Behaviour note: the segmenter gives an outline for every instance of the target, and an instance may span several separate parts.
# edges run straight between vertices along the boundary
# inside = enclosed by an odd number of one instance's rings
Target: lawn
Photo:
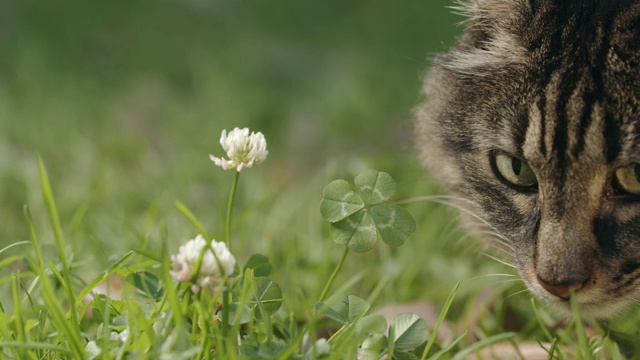
[[[434,196],[439,190],[419,163],[412,142],[412,109],[420,100],[420,83],[431,56],[446,49],[462,29],[445,0],[351,1],[258,0],[64,1],[6,0],[0,6],[0,192],[0,358],[254,358],[353,358],[371,329],[362,358],[378,358],[383,352],[396,350],[395,358],[432,358],[442,349],[442,358],[465,358],[496,342],[539,348],[538,340],[559,358],[614,356],[634,357],[635,317],[585,328],[573,320],[565,327],[544,305],[534,304],[511,268],[493,259],[495,255],[459,227],[455,211]],[[366,253],[349,252],[329,292],[333,300],[323,299],[323,293],[346,248],[335,242],[319,208],[325,186],[335,179],[352,180],[370,168],[391,174],[398,188],[393,198],[415,218],[415,231],[402,246],[387,246],[381,239]],[[208,157],[225,155],[219,143],[221,131],[246,126],[265,135],[270,153],[263,164],[241,171],[230,226],[237,271],[227,281],[232,313],[239,321],[225,324],[219,306],[225,299],[224,291],[195,293],[170,277],[171,258],[183,244],[202,232],[184,213],[190,212],[211,239],[226,240],[227,205],[235,173],[216,167]],[[453,288],[456,292],[442,327],[451,331],[451,337],[439,337],[424,351],[432,331],[421,332],[422,323],[412,318],[413,327],[380,346],[383,336],[372,324],[360,326],[332,302],[342,296],[359,310],[412,303],[432,306],[435,315],[444,314]],[[104,295],[83,303],[81,299],[102,281],[123,290],[122,299]],[[268,278],[282,294],[255,295]],[[327,344],[314,341],[323,337],[334,339]],[[69,311],[71,301],[76,301],[76,311]],[[403,330],[397,322],[392,332]]]

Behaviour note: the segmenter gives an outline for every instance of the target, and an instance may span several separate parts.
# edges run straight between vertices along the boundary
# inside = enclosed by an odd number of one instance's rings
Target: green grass
[[[215,348],[219,358],[239,358],[237,343],[223,336],[212,316],[220,298],[192,295],[169,278],[170,258],[182,244],[202,231],[219,240],[225,240],[227,202],[234,175],[214,167],[207,155],[221,153],[218,142],[221,129],[246,126],[266,134],[270,155],[265,163],[241,175],[231,228],[234,253],[241,267],[255,252],[267,255],[273,268],[270,277],[279,286],[284,300],[278,312],[266,317],[253,310],[249,326],[233,323],[229,332],[245,331],[249,338],[276,354],[297,354],[305,331],[311,340],[339,330],[339,323],[318,315],[316,304],[344,250],[330,239],[328,224],[321,218],[319,206],[324,186],[336,178],[350,179],[370,167],[388,172],[397,180],[399,201],[439,192],[417,161],[411,143],[411,109],[419,100],[420,75],[428,68],[427,58],[453,42],[459,19],[446,10],[447,1],[408,0],[399,2],[325,1],[165,1],[111,2],[8,0],[0,6],[5,15],[0,34],[0,134],[0,358],[76,358],[84,356],[87,341],[96,341],[107,358],[159,357],[163,352],[179,352],[189,358],[207,358]],[[436,304],[460,341],[449,343],[427,336],[419,358],[464,356],[493,341],[540,341],[567,354],[598,351],[634,357],[637,315],[597,327],[605,340],[587,336],[577,323],[556,329],[553,315],[542,306],[533,307],[527,294],[518,280],[489,274],[511,274],[511,270],[480,254],[481,246],[454,222],[455,211],[434,202],[418,201],[403,206],[416,218],[417,231],[401,248],[389,248],[380,242],[366,254],[350,253],[328,295],[356,295],[376,307],[419,300]],[[81,300],[103,281],[113,281],[114,276],[129,278],[123,300],[101,295],[88,305]],[[360,343],[343,334],[332,340],[335,357],[354,355]],[[246,282],[235,284],[240,304],[250,303],[257,279],[246,273]],[[118,334],[129,328],[129,338],[123,343]],[[460,282],[454,298],[448,294]],[[91,309],[93,320],[82,316]]]

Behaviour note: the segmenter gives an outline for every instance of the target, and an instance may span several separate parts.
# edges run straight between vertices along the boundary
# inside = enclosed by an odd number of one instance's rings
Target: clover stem
[[[323,302],[326,298],[331,287],[336,278],[338,273],[342,267],[346,258],[346,257],[349,252],[349,248],[345,246],[345,249],[340,260],[338,264],[331,275],[325,287],[320,296],[319,302]]]
[[[232,211],[240,172],[237,170],[233,181],[228,203],[226,221],[226,244],[229,251],[231,251],[231,227]],[[222,295],[222,321],[221,328],[222,326],[223,343],[226,350],[227,339],[229,330],[229,290],[225,288]],[[220,267],[219,259],[216,258]],[[220,268],[223,272],[222,267]]]
[[[230,252],[231,250],[231,242],[230,237],[231,239],[230,230],[231,226],[232,210],[234,202],[238,181],[240,175],[240,171],[236,171],[229,198],[226,221],[226,243]]]
[[[222,316],[221,326],[222,328],[223,343],[226,351],[227,341],[230,324],[229,323],[229,314],[230,316],[229,307],[229,290],[225,288],[223,292]]]

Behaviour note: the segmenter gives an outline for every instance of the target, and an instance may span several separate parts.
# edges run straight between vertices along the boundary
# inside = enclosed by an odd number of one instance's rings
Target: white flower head
[[[93,340],[88,342],[85,346],[85,351],[87,352],[88,358],[88,359],[92,360],[98,358],[102,352],[101,348],[97,345],[96,341]]]
[[[127,342],[130,338],[130,329],[131,328],[127,327],[126,328],[119,332],[115,331],[111,331],[109,335],[109,339],[113,342],[119,341],[120,342],[124,344],[128,343]]]
[[[194,278],[194,283],[191,288],[195,293],[204,287],[214,287],[220,284],[223,275],[230,275],[233,271],[236,262],[235,258],[230,252],[224,242],[211,241],[211,250],[207,249],[202,260],[199,273],[194,277],[194,273],[200,254],[207,243],[202,235],[198,235],[195,239],[190,240],[185,244],[180,246],[178,254],[171,256],[174,270],[170,272],[171,276],[178,282],[189,282]]]
[[[241,129],[237,127],[227,134],[226,130],[222,131],[220,142],[221,145],[226,152],[229,159],[221,158],[210,155],[211,160],[217,165],[226,170],[234,168],[238,171],[242,171],[245,167],[249,168],[262,162],[266,159],[268,153],[266,141],[264,135],[260,132],[249,134],[249,129],[245,128]]]

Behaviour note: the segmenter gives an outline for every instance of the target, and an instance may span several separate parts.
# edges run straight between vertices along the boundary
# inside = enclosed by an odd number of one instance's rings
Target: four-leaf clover
[[[415,230],[415,222],[409,212],[398,206],[386,203],[395,193],[396,189],[395,182],[389,174],[373,170],[369,170],[355,177],[354,185],[344,180],[334,180],[323,189],[323,196],[320,206],[322,216],[331,223],[330,234],[334,241],[339,244],[345,245],[355,252],[365,252],[372,249],[379,237],[390,246],[400,246]]]

